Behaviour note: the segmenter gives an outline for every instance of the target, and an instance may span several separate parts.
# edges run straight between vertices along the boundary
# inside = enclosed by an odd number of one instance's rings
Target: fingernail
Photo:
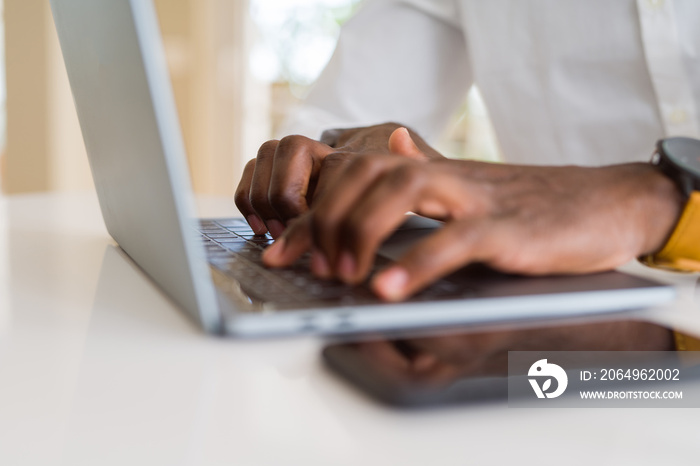
[[[403,299],[405,296],[405,289],[408,282],[408,274],[406,270],[397,266],[393,266],[382,272],[373,279],[372,286],[376,293],[386,300],[395,301]]]
[[[276,239],[282,235],[286,227],[278,220],[274,219],[268,219],[265,223],[272,237]]]
[[[341,279],[345,281],[350,281],[354,278],[355,270],[355,262],[353,257],[350,252],[344,251],[339,255],[337,270],[338,268],[338,274]]]
[[[314,274],[320,278],[329,278],[331,275],[331,271],[328,262],[323,254],[317,249],[313,249],[311,255],[311,269]]]
[[[279,264],[281,260],[284,250],[286,243],[285,237],[280,237],[279,239],[275,240],[273,244],[268,247],[263,251],[262,256],[263,262],[267,265],[273,266]]]
[[[267,232],[267,228],[261,219],[257,215],[251,214],[246,217],[247,222],[250,226],[255,234],[264,234]]]

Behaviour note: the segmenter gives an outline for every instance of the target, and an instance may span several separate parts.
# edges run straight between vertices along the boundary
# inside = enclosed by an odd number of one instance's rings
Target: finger
[[[331,147],[321,143],[302,136],[289,136],[280,140],[274,154],[268,192],[268,198],[271,205],[279,217],[285,224],[290,220],[297,217],[308,209],[307,196],[311,180],[316,178],[320,172],[323,159],[334,150]]]
[[[269,267],[284,267],[292,264],[311,248],[312,245],[310,227],[310,213],[306,213],[291,222],[282,235],[271,245],[265,249],[262,256],[263,264]]]
[[[337,275],[346,282],[355,283],[361,282],[370,271],[376,252],[380,245],[402,222],[407,211],[411,211],[437,218],[450,218],[457,214],[464,218],[478,212],[469,207],[470,199],[478,198],[481,192],[475,185],[461,182],[454,177],[450,166],[436,163],[428,166],[422,163],[404,161],[399,165],[383,174],[348,211],[339,228],[339,238],[336,245],[339,259],[336,268]]]
[[[339,259],[336,265],[336,273],[341,280],[351,283],[359,283],[366,277],[370,270],[377,250],[382,241],[388,237],[404,219],[406,212],[412,210],[423,196],[423,188],[429,178],[422,164],[404,163],[381,176],[363,195],[348,212],[340,224],[337,246]]]
[[[329,190],[335,186],[340,176],[349,166],[356,156],[356,154],[341,152],[335,152],[326,156],[323,161],[314,186],[306,196],[310,198],[309,205],[316,203],[318,199],[322,198]]]
[[[236,189],[234,197],[235,203],[240,212],[246,219],[250,226],[256,234],[263,234],[267,232],[265,225],[262,220],[258,216],[253,207],[250,201],[250,191],[256,159],[252,159],[245,165],[241,179]]]
[[[263,144],[258,151],[249,194],[251,204],[259,218],[263,220],[267,229],[275,238],[279,237],[284,229],[284,225],[278,215],[269,202],[268,194],[274,157],[279,141],[275,140],[271,140]]]
[[[413,247],[393,265],[379,273],[373,278],[371,286],[375,293],[385,300],[392,301],[402,300],[439,278],[450,273],[471,262],[490,262],[500,254],[507,254],[510,249],[506,247],[518,238],[504,236],[499,222],[486,219],[468,219],[450,223]]]
[[[409,131],[404,127],[400,127],[392,132],[389,138],[388,143],[389,151],[416,160],[427,161],[428,157],[420,150],[411,137]]]
[[[342,174],[336,178],[333,186],[327,190],[325,195],[320,197],[312,210],[311,231],[314,245],[325,255],[326,259],[332,270],[337,270],[337,245],[339,234],[340,223],[348,211],[367,190],[380,175],[400,162],[401,158],[394,156],[372,155],[374,156],[357,156]]]

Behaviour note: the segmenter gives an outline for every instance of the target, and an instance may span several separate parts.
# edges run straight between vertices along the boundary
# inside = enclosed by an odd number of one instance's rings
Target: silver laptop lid
[[[208,331],[216,331],[220,325],[220,315],[203,250],[190,234],[194,234],[194,210],[184,150],[154,7],[151,0],[51,0],[53,14],[104,220],[109,233],[132,259],[180,305]]]

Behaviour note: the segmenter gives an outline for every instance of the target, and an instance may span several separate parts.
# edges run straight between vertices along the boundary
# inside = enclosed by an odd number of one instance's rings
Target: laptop
[[[674,288],[614,271],[592,275],[527,278],[502,274],[474,264],[440,280],[403,303],[382,303],[363,285],[354,287],[314,278],[308,271],[308,257],[285,269],[266,269],[261,262],[261,254],[272,238],[254,235],[243,219],[196,219],[185,153],[169,79],[155,10],[151,0],[51,0],[52,10],[102,212],[108,232],[131,259],[206,332],[237,336],[288,335],[302,333],[346,333],[554,317],[626,310],[656,305],[675,298]],[[409,215],[405,224],[383,245],[377,257],[377,267],[389,262],[413,243],[440,226],[435,221]]]

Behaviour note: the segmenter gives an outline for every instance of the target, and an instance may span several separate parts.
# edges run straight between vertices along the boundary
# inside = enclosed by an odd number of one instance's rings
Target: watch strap
[[[684,271],[700,271],[700,191],[694,191],[690,195],[679,220],[667,243],[658,252],[642,258],[642,262],[652,266]]]
[[[677,331],[673,331],[675,347],[676,351],[700,351],[700,339],[694,337],[681,332]]]

